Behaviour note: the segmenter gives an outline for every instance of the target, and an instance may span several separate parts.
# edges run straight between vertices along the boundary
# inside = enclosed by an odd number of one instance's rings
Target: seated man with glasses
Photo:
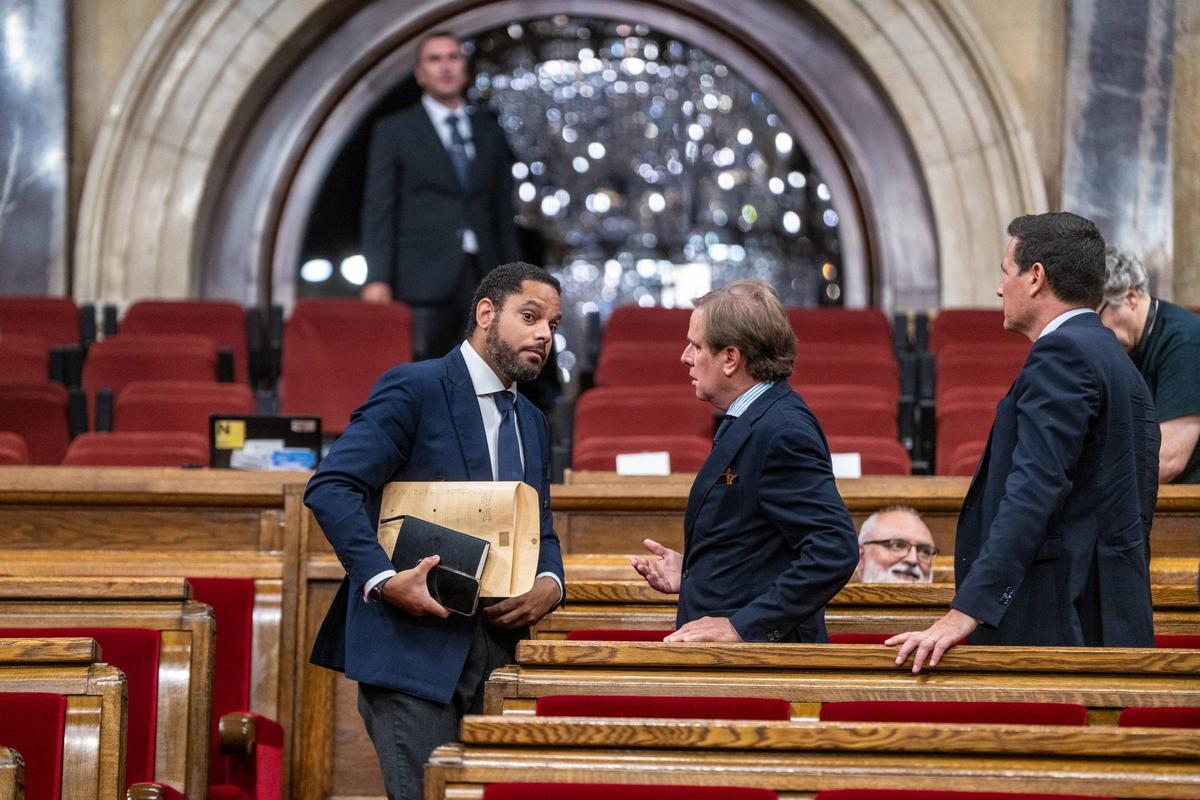
[[[932,535],[915,510],[902,506],[890,506],[874,513],[863,522],[859,535],[859,562],[854,579],[866,583],[931,583],[933,578],[933,558],[938,552]]]

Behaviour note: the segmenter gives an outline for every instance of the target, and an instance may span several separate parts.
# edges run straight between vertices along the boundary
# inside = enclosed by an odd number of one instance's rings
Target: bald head
[[[910,508],[894,507],[876,512],[863,523],[859,537],[860,560],[856,574],[863,583],[928,583],[932,581],[932,563],[936,548],[932,534],[916,512]]]

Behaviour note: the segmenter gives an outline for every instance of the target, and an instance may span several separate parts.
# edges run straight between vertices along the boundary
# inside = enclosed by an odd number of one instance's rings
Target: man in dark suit
[[[1025,335],[1035,344],[1007,396],[999,403],[988,444],[960,512],[955,549],[956,594],[949,613],[927,630],[900,634],[887,642],[899,646],[897,665],[914,653],[913,671],[936,664],[945,650],[966,637],[971,644],[1154,647],[1149,574],[1149,537],[1157,492],[1159,437],[1152,396],[1115,336],[1102,325],[1094,310],[1101,302],[1105,267],[1105,243],[1093,223],[1070,213],[1051,213],[1017,218],[1011,224],[997,294],[1002,298],[1005,328]]]
[[[477,282],[496,265],[519,258],[512,200],[511,156],[504,135],[492,117],[467,106],[462,95],[467,79],[466,61],[459,42],[451,33],[437,32],[423,39],[418,49],[415,79],[424,92],[419,104],[380,119],[372,128],[363,201],[361,232],[369,276],[360,296],[370,302],[406,301],[413,311],[414,358],[441,357],[456,344]]]
[[[422,767],[435,746],[457,739],[457,723],[464,713],[481,713],[484,681],[494,667],[513,662],[515,643],[563,598],[563,570],[559,543],[552,526],[549,489],[548,434],[545,417],[515,391],[515,382],[535,377],[545,363],[561,315],[559,282],[540,268],[518,263],[498,267],[480,283],[466,341],[443,358],[398,366],[383,375],[311,479],[304,497],[347,573],[314,645],[312,662],[344,672],[359,683],[359,709],[378,753],[389,798],[421,798]],[[375,538],[382,486],[393,481],[493,481],[521,480],[537,489],[541,505],[541,544],[535,584],[528,593],[490,605],[472,617],[453,615],[433,600],[426,587],[426,575],[439,559],[432,553],[415,567],[397,572]]]
[[[854,526],[835,486],[826,439],[813,413],[788,384],[797,345],[780,300],[769,284],[742,280],[698,298],[690,322],[683,358],[698,397],[724,413],[711,453],[693,483],[685,515],[684,550],[681,554],[647,538],[645,545],[658,559],[633,557],[630,562],[652,587],[664,592],[678,592],[677,630],[665,641],[724,641],[827,642],[823,613],[825,604],[848,582],[859,560]]]

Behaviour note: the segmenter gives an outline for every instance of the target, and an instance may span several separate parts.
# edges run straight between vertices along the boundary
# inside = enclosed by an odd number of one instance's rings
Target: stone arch
[[[269,268],[287,256],[276,249],[287,238],[288,203],[299,204],[324,147],[333,146],[328,120],[362,102],[404,63],[403,43],[448,19],[465,31],[500,12],[530,16],[553,10],[616,17],[622,10],[666,20],[675,35],[721,33],[732,47],[761,59],[760,77],[789,93],[817,145],[833,150],[855,195],[865,241],[858,243],[859,272],[874,271],[877,303],[891,308],[987,302],[990,285],[981,287],[958,266],[990,264],[1002,250],[1005,223],[1018,213],[1045,209],[1045,192],[1030,135],[1010,87],[961,0],[812,0],[806,5],[767,0],[730,6],[706,0],[598,3],[587,0],[499,0],[474,2],[377,0],[349,6],[340,0],[171,0],[149,30],[123,77],[89,165],[76,238],[75,291],[79,300],[127,301],[138,297],[219,294],[251,303],[270,295]],[[895,157],[882,164],[866,130],[856,130],[853,108],[798,72],[800,55],[779,42],[788,25],[825,26],[895,115]],[[357,34],[363,46],[333,64],[319,63],[319,43],[334,33]],[[278,92],[307,68],[314,77],[304,96],[280,97]],[[239,206],[240,180],[252,180],[257,193]],[[271,126],[271,114],[288,101],[292,107]],[[864,304],[872,299],[859,292],[852,304]]]

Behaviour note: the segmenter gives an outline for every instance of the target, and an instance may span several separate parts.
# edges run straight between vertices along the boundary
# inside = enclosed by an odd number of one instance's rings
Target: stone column
[[[1200,308],[1200,176],[1200,2],[1183,2],[1176,5],[1173,102],[1174,244],[1174,301],[1186,306]]]

